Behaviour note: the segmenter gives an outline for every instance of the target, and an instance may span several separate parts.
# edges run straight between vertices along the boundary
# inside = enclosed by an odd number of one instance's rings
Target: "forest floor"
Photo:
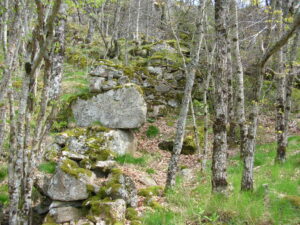
[[[143,224],[152,225],[180,225],[189,224],[193,225],[204,224],[258,224],[262,225],[273,224],[300,224],[300,133],[299,120],[290,127],[291,132],[289,143],[287,161],[282,165],[275,165],[274,160],[276,153],[276,145],[274,131],[274,120],[267,117],[261,117],[264,126],[259,126],[258,131],[259,136],[257,142],[254,170],[255,187],[253,192],[240,192],[240,184],[243,166],[239,156],[238,146],[230,147],[228,155],[228,170],[229,192],[228,196],[211,195],[211,173],[210,168],[211,162],[209,161],[205,172],[200,172],[199,155],[181,155],[179,168],[191,168],[194,174],[187,179],[184,175],[178,175],[176,187],[160,197],[155,197],[156,201],[162,205],[154,210],[140,204],[139,211],[143,213]],[[169,140],[175,133],[174,117],[161,118],[146,124],[135,133],[139,141],[138,150],[133,156],[129,156],[124,160],[123,171],[132,177],[139,188],[145,188],[142,177],[148,172],[158,185],[164,187],[168,165],[171,154],[158,148],[158,143],[163,140]],[[156,137],[150,138],[146,135],[150,125],[159,128],[159,132]],[[189,122],[187,128],[189,129]]]

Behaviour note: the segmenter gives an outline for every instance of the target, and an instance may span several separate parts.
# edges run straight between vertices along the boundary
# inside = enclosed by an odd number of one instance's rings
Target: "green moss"
[[[43,225],[58,225],[52,217],[48,214],[45,218],[44,221]]]
[[[64,159],[66,160],[63,160],[61,165],[60,166],[61,170],[64,171],[64,172],[76,177],[76,178],[80,178],[80,174],[86,175],[90,177],[92,176],[92,172],[89,170],[82,168],[80,168],[76,162],[72,160],[68,159]]]
[[[163,207],[160,203],[153,199],[146,199],[146,204],[152,208],[156,210],[160,210],[164,208]]]
[[[300,208],[300,197],[299,196],[295,196],[290,195],[283,197],[288,200],[296,207]]]
[[[68,136],[69,137],[75,137],[84,136],[86,134],[86,130],[85,128],[81,128],[77,127],[77,128],[66,130],[63,132],[59,134],[63,135],[64,135],[64,134]]]
[[[138,193],[140,196],[149,197],[154,196],[161,195],[163,188],[160,186],[152,186],[142,189],[139,190]]]
[[[138,212],[133,208],[130,207],[126,209],[126,219],[132,221],[139,221],[142,219],[138,216]]]

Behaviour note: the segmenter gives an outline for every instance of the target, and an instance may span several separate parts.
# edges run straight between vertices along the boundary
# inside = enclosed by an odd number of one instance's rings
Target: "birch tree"
[[[38,51],[34,52],[33,62],[26,62],[24,66],[25,73],[23,79],[22,93],[18,108],[18,115],[15,114],[13,92],[9,92],[11,121],[11,126],[10,141],[11,139],[9,166],[9,184],[10,192],[9,225],[24,225],[31,224],[30,218],[31,206],[31,198],[33,182],[33,170],[36,166],[36,158],[37,154],[40,150],[42,141],[49,127],[49,121],[54,111],[53,102],[49,110],[48,105],[48,99],[50,86],[52,91],[52,98],[53,100],[59,91],[58,83],[60,83],[62,61],[60,56],[51,57],[51,51],[50,47],[53,42],[54,34],[54,26],[57,15],[61,7],[62,1],[56,0],[52,8],[50,15],[46,17],[44,12],[45,6],[39,1],[35,1],[37,7],[38,17],[38,26],[43,32],[40,38]],[[42,100],[38,103],[33,104],[33,99],[31,95],[34,85],[33,81],[37,70],[43,59],[45,63],[44,76],[44,83],[42,93]],[[60,36],[61,32],[64,32],[64,23],[65,17],[61,16],[58,22],[60,24],[55,35]],[[55,49],[54,55],[62,55],[63,49]],[[38,119],[33,129],[30,123],[33,119]],[[63,43],[60,43],[60,48],[64,46]],[[60,42],[63,39],[58,37]],[[45,113],[50,110],[50,114]],[[51,77],[53,81],[50,83]]]
[[[215,20],[216,42],[216,53],[214,77],[215,83],[214,104],[215,102],[215,116],[213,125],[214,139],[213,145],[212,166],[212,190],[215,192],[225,192],[228,184],[227,179],[226,165],[227,161],[227,132],[226,128],[227,120],[227,99],[228,95],[227,82],[226,72],[227,62],[227,35],[226,24],[227,0],[215,0]]]
[[[203,24],[206,2],[206,0],[201,2],[201,7],[199,11],[200,14],[198,23],[196,25],[197,33],[195,34],[196,38],[195,42],[195,46],[192,46],[192,49],[194,49],[191,62],[187,66],[184,62],[184,69],[186,76],[186,81],[182,103],[176,129],[176,134],[173,148],[171,157],[168,168],[167,176],[166,185],[165,189],[171,188],[175,183],[176,173],[178,168],[178,164],[179,158],[182,148],[185,131],[186,120],[191,97],[191,94],[194,83],[195,75],[197,67],[199,60],[199,54],[202,43],[203,37]],[[180,50],[178,38],[177,40],[178,46]]]

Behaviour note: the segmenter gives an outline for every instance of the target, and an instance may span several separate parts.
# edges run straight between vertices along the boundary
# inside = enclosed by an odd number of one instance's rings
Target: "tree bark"
[[[227,59],[227,40],[226,23],[227,1],[223,0],[215,0],[215,19],[216,41],[216,68],[214,72],[215,86],[215,117],[213,125],[214,139],[213,145],[212,172],[212,188],[213,192],[225,192],[227,188],[227,173],[226,169],[227,165],[227,132],[226,128],[227,120],[227,98],[228,94],[226,73]]]
[[[236,114],[237,122],[240,128],[240,153],[243,158],[244,152],[244,148],[245,138],[247,134],[247,126],[245,122],[246,121],[245,114],[245,106],[244,85],[244,73],[243,68],[240,51],[239,27],[238,24],[239,19],[238,18],[238,13],[236,0],[232,0],[231,3],[232,14],[234,15],[233,30],[233,53],[235,57],[236,61],[235,62],[237,66],[236,75],[237,84],[236,103]]]

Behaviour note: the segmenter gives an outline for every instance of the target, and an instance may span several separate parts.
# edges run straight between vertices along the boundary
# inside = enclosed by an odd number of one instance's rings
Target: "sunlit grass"
[[[197,185],[190,187],[185,186],[179,181],[175,187],[166,194],[166,198],[168,203],[168,208],[175,209],[173,213],[170,211],[156,211],[152,213],[147,213],[143,224],[163,224],[158,217],[168,219],[168,224],[172,225],[195,224],[232,224],[236,225],[245,224],[269,224],[282,225],[284,224],[295,225],[300,223],[300,205],[299,194],[300,188],[300,155],[287,156],[287,161],[281,165],[275,164],[274,161],[276,154],[276,143],[270,143],[268,144],[258,145],[256,149],[254,174],[255,186],[253,192],[241,192],[240,187],[243,165],[238,155],[228,160],[228,180],[232,190],[228,196],[212,194],[211,189],[210,166],[205,174],[199,174]],[[291,154],[300,149],[300,136],[289,137],[289,142],[288,153]]]

